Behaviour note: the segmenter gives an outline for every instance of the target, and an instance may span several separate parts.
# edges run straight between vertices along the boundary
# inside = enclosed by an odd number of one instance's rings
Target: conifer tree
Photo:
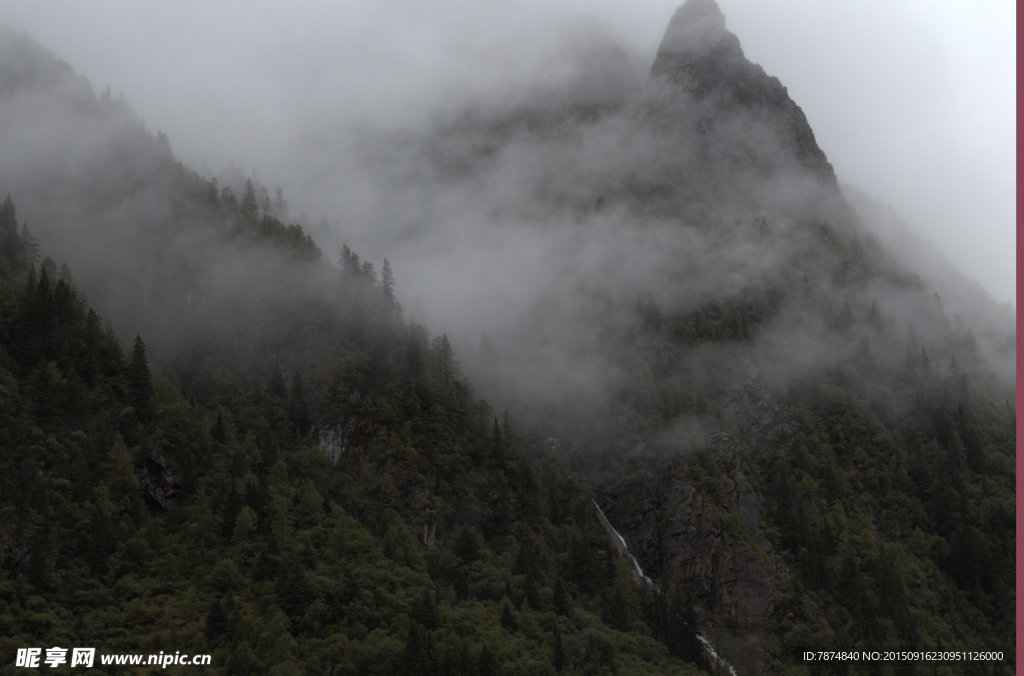
[[[206,188],[205,198],[208,204],[215,206],[219,205],[220,200],[217,182],[217,178],[212,178],[207,185]]]
[[[307,403],[304,395],[302,381],[300,374],[297,370],[293,376],[291,391],[289,397],[288,412],[289,418],[293,424],[300,433],[304,432],[309,423],[308,410]]]
[[[42,260],[39,251],[39,244],[29,229],[27,224],[23,224],[21,230],[22,249],[26,259],[30,263],[36,263]]]
[[[518,628],[518,622],[507,600],[506,600],[503,605],[500,622],[501,622],[501,626],[511,633],[515,633]]]
[[[223,634],[227,631],[229,624],[229,618],[225,608],[220,597],[215,597],[207,614],[204,633],[208,647],[216,647],[221,642]]]
[[[255,216],[258,210],[258,206],[254,187],[251,179],[247,179],[246,182],[242,200],[240,205],[243,212],[251,216]]]
[[[133,405],[140,420],[146,421],[152,417],[153,411],[153,392],[144,343],[141,336],[137,334],[134,343],[128,370],[128,386]]]
[[[287,395],[284,378],[280,365],[275,362],[270,367],[267,374],[268,391],[278,397],[284,399]]]
[[[16,216],[16,209],[9,193],[0,207],[0,255],[16,264],[20,263],[23,253],[22,239],[19,235]]]
[[[275,216],[282,221],[286,221],[288,217],[288,204],[286,200],[283,196],[283,190],[278,186],[275,190],[275,196],[272,205]]]
[[[568,597],[563,584],[561,576],[557,576],[554,588],[552,601],[556,614],[563,616],[568,616],[570,612],[570,607]]]
[[[381,274],[381,282],[384,304],[386,311],[390,312],[394,312],[396,308],[396,304],[394,292],[394,278],[392,269],[389,261],[385,258],[383,262]]]
[[[443,334],[437,342],[438,362],[438,373],[440,382],[443,388],[447,388],[455,375],[455,363],[454,354],[449,340],[446,334]]]
[[[556,671],[561,672],[564,668],[566,664],[566,656],[561,631],[556,622],[554,633],[553,658],[553,664]]]
[[[339,264],[343,272],[348,276],[355,277],[359,276],[363,268],[360,256],[353,251],[346,245],[343,244],[339,258]]]

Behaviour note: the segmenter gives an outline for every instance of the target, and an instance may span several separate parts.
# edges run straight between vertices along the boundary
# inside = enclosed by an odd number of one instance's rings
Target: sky
[[[603,0],[522,0],[484,4],[470,0],[376,0],[279,2],[226,0],[216,3],[120,0],[0,0],[0,20],[31,34],[99,88],[122,94],[152,130],[165,131],[178,158],[208,174],[235,162],[288,194],[302,196],[299,176],[330,175],[331,163],[315,149],[344,142],[340,129],[399,128],[466,95],[502,91],[507,83],[536,76],[541,63],[549,67],[567,31],[600,30],[625,45],[640,64],[650,64],[677,0],[648,0],[626,3]],[[760,0],[718,0],[730,30],[738,35],[747,57],[781,80],[804,112],[840,180],[864,190],[897,211],[919,235],[1001,302],[1015,302],[1015,164],[1016,102],[1015,3],[993,0],[861,0],[764,2]]]

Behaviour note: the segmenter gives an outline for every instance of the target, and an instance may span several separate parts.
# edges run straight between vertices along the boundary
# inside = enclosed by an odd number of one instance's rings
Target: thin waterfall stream
[[[625,539],[610,522],[596,501],[592,500],[601,522],[612,537],[620,554],[627,556],[633,564],[636,577],[646,585],[656,589],[661,587],[645,574],[642,567],[637,559],[630,551]],[[696,637],[703,646],[710,659],[715,663],[727,669],[731,676],[738,676],[735,668],[720,656],[707,638],[698,633]]]

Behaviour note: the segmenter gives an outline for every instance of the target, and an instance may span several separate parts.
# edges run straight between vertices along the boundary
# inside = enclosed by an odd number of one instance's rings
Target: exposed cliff
[[[818,145],[807,118],[780,81],[746,58],[737,37],[726,28],[725,18],[714,0],[690,0],[677,10],[667,28],[651,70],[651,84],[648,99],[648,112],[663,128],[697,140],[698,169],[713,175],[716,184],[725,179],[733,183],[745,176],[758,179],[778,178],[780,173],[804,176],[824,185],[834,200],[838,195],[835,173],[825,154]]]
[[[720,281],[742,269],[750,287],[696,307],[684,301],[645,305],[640,341],[648,352],[633,381],[639,436],[620,441],[624,459],[585,469],[597,502],[647,576],[666,589],[673,584],[694,595],[705,631],[741,673],[774,673],[809,645],[924,645],[913,617],[928,621],[935,636],[983,635],[944,611],[967,589],[987,589],[990,619],[1010,613],[995,589],[1008,589],[1012,538],[981,548],[969,545],[987,510],[1008,525],[1013,444],[1000,403],[1005,396],[998,364],[934,292],[871,239],[838,188],[835,175],[804,114],[778,80],[747,59],[714,0],[689,0],[674,15],[656,56],[640,119],[663,140],[654,191],[636,193],[645,210],[678,219],[680,229],[712,227],[719,241],[664,276],[677,289],[693,288],[697,266],[721,253],[728,236],[751,246],[749,258],[712,268]],[[982,485],[998,485],[1000,498],[967,497]]]

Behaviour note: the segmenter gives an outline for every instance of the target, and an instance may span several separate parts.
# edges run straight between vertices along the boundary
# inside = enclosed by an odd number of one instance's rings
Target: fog
[[[474,383],[499,406],[528,402],[570,421],[605,413],[606,436],[659,425],[706,400],[726,400],[762,376],[785,384],[841,363],[875,364],[863,347],[870,337],[882,367],[903,363],[904,336],[917,332],[937,361],[951,359],[959,341],[976,345],[998,372],[1010,374],[1006,333],[950,329],[950,318],[990,304],[971,295],[940,260],[944,254],[1001,301],[1012,299],[1012,266],[999,284],[982,276],[998,269],[1012,221],[1012,196],[990,199],[1005,177],[999,161],[982,165],[972,150],[1011,143],[996,110],[984,128],[950,127],[949,88],[960,83],[947,67],[960,49],[939,39],[946,24],[913,25],[909,7],[889,9],[873,48],[906,35],[936,47],[934,59],[880,62],[877,51],[861,62],[870,78],[841,61],[807,57],[845,44],[832,25],[864,38],[865,20],[813,8],[767,17],[741,3],[720,3],[747,56],[781,79],[804,112],[832,166],[794,149],[808,140],[799,110],[733,106],[714,97],[704,100],[648,73],[675,6],[651,3],[629,12],[612,5],[522,3],[494,8],[449,0],[428,5],[222,5],[201,17],[171,4],[67,4],[58,16],[8,2],[8,21],[41,40],[96,85],[122,93],[150,129],[166,132],[174,155],[239,193],[246,177],[284,189],[290,208],[333,261],[343,243],[377,266],[389,258],[405,315],[450,338]],[[97,118],[82,126],[29,95],[0,126],[12,154],[0,161],[0,175],[49,253],[71,265],[104,312],[127,330],[155,333],[165,346],[215,317],[232,315],[240,336],[257,319],[257,330],[284,341],[253,299],[289,306],[274,262],[174,224],[179,205],[142,175],[103,176],[104,191],[136,180],[148,190],[76,222],[74,201],[47,199],[49,186],[69,179],[82,185],[92,157],[121,152],[126,122]],[[144,303],[164,285],[181,291],[191,322],[176,327],[173,315],[146,321]],[[864,209],[877,231],[864,230],[838,194],[838,182],[854,182],[882,201]],[[123,269],[147,281],[149,297],[109,272],[109,252],[90,236],[97,226],[108,230],[106,243],[132,263]],[[914,257],[913,268],[934,278],[915,288],[910,270],[885,252],[888,245]],[[891,133],[907,140],[925,129],[944,129],[901,155]],[[795,46],[822,72],[785,68]],[[975,163],[984,169],[948,182],[942,167]],[[136,242],[139,221],[155,224],[160,242]],[[159,141],[146,143],[157,167],[172,172]],[[739,324],[738,307],[762,315],[754,328]],[[997,108],[1000,94],[978,93],[973,103]],[[910,228],[895,225],[884,203],[904,212]],[[988,252],[982,266],[955,257],[976,250]],[[945,161],[905,168],[941,150]],[[894,71],[904,76],[903,90],[884,80]],[[817,41],[801,38],[811,16]],[[672,337],[693,347],[672,355]],[[956,220],[962,203],[970,204],[970,219]],[[913,231],[941,252],[930,256]],[[240,318],[238,300],[254,305]],[[712,427],[696,418],[686,428]],[[32,178],[24,168],[46,166]]]
[[[691,49],[687,19],[721,32],[713,0],[621,6],[604,0],[475,4],[469,1],[203,4],[98,0],[45,6],[0,0],[0,15],[65,58],[94,88],[0,25],[0,196],[8,190],[44,255],[55,258],[124,343],[141,334],[155,375],[193,401],[196,419],[251,435],[290,423],[359,476],[396,465],[416,494],[454,487],[404,465],[485,463],[514,469],[508,486],[563,493],[566,483],[537,484],[529,467],[562,472],[628,511],[639,505],[646,552],[668,578],[692,573],[660,564],[692,546],[694,519],[729,579],[755,591],[768,616],[777,596],[768,537],[846,566],[843,550],[819,541],[835,498],[854,504],[860,522],[836,512],[840,531],[869,520],[898,535],[903,523],[890,515],[910,507],[909,524],[941,523],[933,539],[955,553],[975,542],[942,522],[944,498],[998,477],[1016,384],[1012,311],[1013,133],[1005,118],[1006,55],[996,7],[935,8],[907,4],[820,6],[802,0],[772,11],[751,0],[720,0],[732,36],[702,33],[701,49]],[[8,333],[36,343],[65,332],[43,281],[21,293],[7,268]],[[978,573],[989,554],[964,563],[945,555],[941,585],[990,583]],[[718,572],[699,581],[708,615],[733,613]],[[51,407],[53,361],[29,393]],[[898,538],[859,563],[886,569]],[[981,505],[997,528],[1003,512],[999,494]],[[955,490],[937,468],[971,468]],[[64,341],[59,364],[91,351]],[[58,266],[36,257],[25,229],[27,255],[50,276]],[[502,448],[542,461],[524,466]],[[529,500],[511,504],[509,514],[530,512]],[[804,611],[795,632],[821,613]],[[172,424],[160,444],[181,436]],[[735,625],[742,636],[757,619]],[[283,435],[271,447],[293,448]]]
[[[229,2],[197,8],[186,3],[113,1],[36,3],[25,0],[2,0],[0,19],[30,32],[99,87],[123,93],[148,124],[169,134],[176,156],[213,174],[233,161],[283,189],[312,218],[354,219],[377,204],[335,204],[336,185],[353,179],[338,173],[340,159],[363,134],[409,128],[466,100],[514,94],[526,81],[561,80],[572,35],[602,33],[625,49],[638,71],[648,68],[676,1],[661,0],[630,4],[569,0],[546,4],[535,0],[483,5],[466,1],[305,3]],[[998,300],[1012,303],[1015,294],[1014,233],[1014,7],[1011,3],[815,2],[808,0],[771,5],[747,0],[722,0],[721,7],[750,59],[780,78],[803,109],[841,181],[860,187],[901,213],[910,226]],[[375,260],[387,251],[366,251]]]

